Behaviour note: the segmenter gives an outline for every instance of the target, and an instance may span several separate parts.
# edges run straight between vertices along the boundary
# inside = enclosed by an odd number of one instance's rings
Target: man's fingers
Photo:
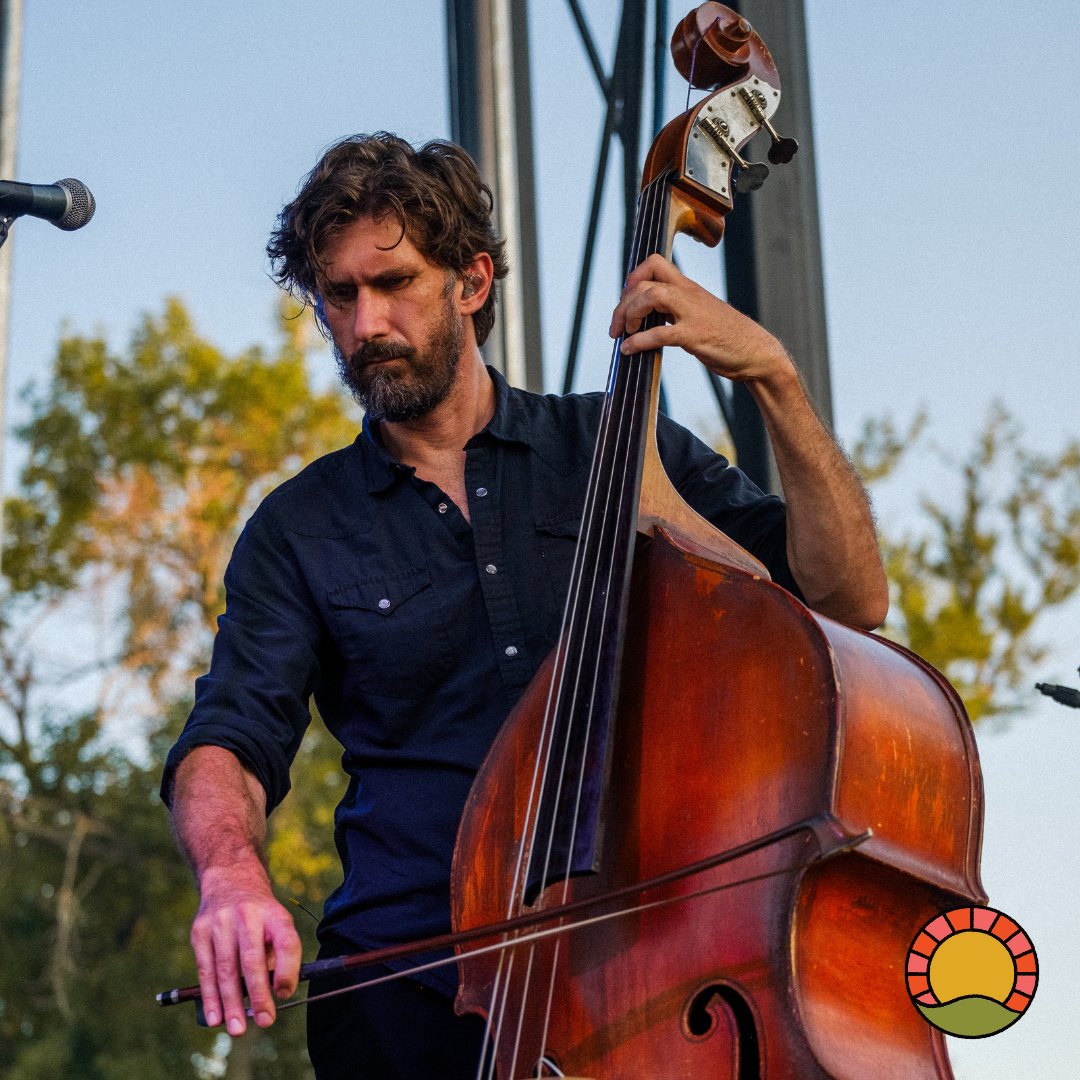
[[[627,336],[637,332],[650,314],[657,313],[669,321],[675,317],[675,304],[676,296],[670,286],[653,282],[646,282],[636,286],[630,291],[624,293],[613,314],[609,330],[610,337]]]
[[[273,1023],[276,1013],[276,1008],[269,984],[267,938],[261,913],[249,913],[245,911],[238,928],[237,942],[240,964],[254,1020],[259,1027],[266,1027]]]
[[[205,921],[197,919],[192,927],[191,941],[195,957],[204,1015],[207,1025],[213,1028],[221,1023],[223,1016],[218,987],[213,941],[211,932]]]
[[[295,991],[299,976],[301,944],[290,914],[270,895],[254,894],[249,890],[220,890],[204,892],[203,903],[193,924],[191,938],[198,968],[204,1013],[208,1024],[215,1026],[224,1022],[230,1035],[240,1035],[246,1030],[248,1012],[261,1028],[274,1023],[277,1009],[271,986],[270,971],[275,966],[274,987],[279,997],[286,997]]]
[[[230,1035],[241,1035],[246,1029],[246,1023],[238,948],[235,927],[232,923],[217,923],[213,929],[216,979],[222,1008],[222,1018]]]
[[[631,289],[643,282],[652,281],[671,283],[675,283],[684,277],[675,265],[659,254],[653,254],[632,270],[628,276],[625,285],[625,289]]]
[[[671,318],[675,313],[672,305],[677,301],[679,287],[689,280],[671,263],[659,255],[653,255],[634,269],[627,278],[612,320],[611,337],[634,332],[647,315],[655,311]]]
[[[638,332],[623,338],[620,349],[624,355],[631,355],[672,346],[677,344],[675,328],[667,323]]]
[[[299,936],[291,919],[287,918],[267,932],[274,959],[274,993],[279,1000],[283,1000],[291,996],[296,991],[299,979],[299,972],[302,956],[302,948]]]

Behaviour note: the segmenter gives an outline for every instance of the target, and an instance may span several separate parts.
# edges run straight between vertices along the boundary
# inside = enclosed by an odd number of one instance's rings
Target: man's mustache
[[[381,341],[374,341],[365,343],[358,347],[349,358],[348,363],[354,370],[362,368],[374,362],[400,358],[411,359],[415,353],[415,349],[403,342]]]

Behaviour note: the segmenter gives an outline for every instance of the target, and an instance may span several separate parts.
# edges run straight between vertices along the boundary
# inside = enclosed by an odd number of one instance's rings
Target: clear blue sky
[[[936,438],[955,451],[969,445],[994,398],[1004,400],[1021,422],[1031,445],[1053,451],[1077,432],[1080,183],[1080,138],[1071,110],[1080,99],[1080,16],[1067,0],[1004,4],[807,0],[817,161],[837,428],[850,441],[869,416],[910,417],[921,404],[929,409]],[[99,200],[98,215],[81,233],[65,234],[27,219],[13,229],[14,270],[9,396],[48,367],[63,323],[83,333],[102,328],[120,348],[141,311],[158,310],[165,294],[182,295],[207,337],[230,350],[267,338],[275,295],[262,250],[276,213],[324,146],[346,132],[389,128],[416,140],[448,134],[442,2],[210,2],[158,5],[117,0],[58,5],[27,0],[18,179],[42,184],[70,174],[85,180]],[[988,796],[985,876],[991,899],[1025,924],[1039,949],[1044,972],[1035,1005],[1021,1023],[996,1039],[955,1047],[959,1080],[1068,1076],[1080,939],[1069,897],[1080,863],[1066,828],[1080,813],[1080,714],[1037,702],[1006,731],[981,733]],[[600,120],[600,101],[562,0],[531,3],[545,350],[549,386],[560,381]],[[607,360],[606,318],[617,287],[617,254],[610,244],[599,258],[611,271],[596,283],[579,389],[599,386]],[[1076,605],[1052,627],[1062,646],[1038,677],[1074,682],[1080,649]],[[676,414],[690,425],[715,423],[696,373],[688,372],[675,392]],[[615,0],[592,0],[583,5],[606,56],[614,42]],[[879,507],[886,529],[898,532],[913,507],[919,476]],[[716,258],[687,257],[719,289]],[[672,75],[669,114],[681,107]],[[922,483],[936,482],[941,472],[928,464]]]

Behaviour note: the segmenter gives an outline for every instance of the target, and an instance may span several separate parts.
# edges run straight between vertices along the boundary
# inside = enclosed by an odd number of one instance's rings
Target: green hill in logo
[[[946,1033],[963,1038],[980,1038],[996,1034],[1014,1023],[1021,1014],[1005,1007],[999,1001],[982,996],[970,995],[939,1006],[929,1006],[916,1002],[916,1007],[930,1023]]]

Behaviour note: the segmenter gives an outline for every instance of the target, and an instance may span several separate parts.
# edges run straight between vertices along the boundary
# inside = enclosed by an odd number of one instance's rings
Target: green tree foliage
[[[72,1076],[109,1080],[219,1075],[270,1078],[306,1076],[302,1010],[284,1015],[272,1038],[259,1032],[235,1043],[195,1027],[190,1010],[162,1010],[152,1003],[155,991],[194,980],[188,933],[197,897],[176,850],[156,791],[164,755],[187,714],[193,677],[206,667],[216,617],[223,608],[222,573],[241,524],[266,491],[315,457],[352,439],[356,425],[339,393],[313,391],[308,377],[305,321],[282,309],[277,348],[227,356],[199,336],[180,302],[168,301],[161,315],[145,317],[127,350],[116,355],[100,337],[67,336],[61,341],[49,381],[27,393],[30,418],[18,433],[27,451],[17,493],[6,502],[5,590],[0,625],[0,1074],[18,1080]],[[339,793],[326,779],[341,773],[331,739],[316,725],[295,766],[297,791],[274,816],[271,855],[274,878],[316,907],[341,874],[330,853],[329,813]],[[301,915],[300,928],[311,939],[310,919]]]
[[[957,688],[973,720],[1015,712],[1030,700],[1038,665],[1048,650],[1037,634],[1043,616],[1075,595],[1080,584],[1080,443],[1072,440],[1059,454],[1039,454],[1024,448],[1016,425],[1001,407],[996,407],[971,450],[959,462],[935,451],[948,476],[941,495],[921,497],[921,511],[904,531],[883,522],[882,546],[892,590],[892,607],[884,632],[905,644],[942,671]],[[926,461],[925,417],[921,416],[904,432],[887,420],[868,423],[853,453],[855,464],[871,485],[883,482],[899,471],[917,446]]]

